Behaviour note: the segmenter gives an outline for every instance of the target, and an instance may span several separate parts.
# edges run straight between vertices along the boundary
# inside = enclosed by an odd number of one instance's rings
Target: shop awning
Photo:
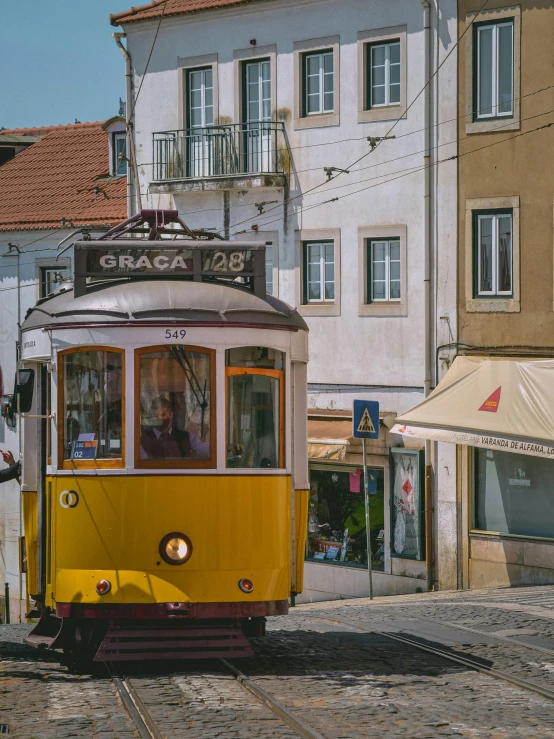
[[[535,359],[476,357],[457,357],[452,366],[438,386],[425,400],[399,416],[391,432],[407,436],[550,458],[554,459],[554,359]]]
[[[349,441],[352,436],[352,421],[345,419],[316,419],[308,418],[308,459],[314,459],[340,461],[344,461],[346,456],[346,451]]]

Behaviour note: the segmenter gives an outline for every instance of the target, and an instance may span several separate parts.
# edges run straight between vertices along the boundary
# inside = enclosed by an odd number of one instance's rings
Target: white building
[[[5,152],[0,169],[0,350],[0,395],[7,396],[13,393],[17,362],[20,355],[18,324],[23,322],[26,312],[40,299],[59,287],[62,280],[72,280],[72,249],[58,257],[58,244],[77,229],[87,228],[92,235],[96,229],[101,232],[126,218],[126,162],[117,157],[125,140],[125,121],[117,117],[108,121],[30,129],[17,129],[0,132],[0,153]],[[27,608],[25,575],[22,571],[22,546],[23,526],[20,488],[16,480],[2,484],[0,492],[0,582],[8,584],[12,622],[23,620]],[[8,424],[3,417],[0,421],[0,449],[12,451],[17,460],[20,455],[19,422]],[[39,495],[45,492],[23,488],[22,494]],[[0,606],[0,619],[4,621],[4,608]],[[2,589],[0,603],[4,606],[4,589]]]
[[[456,154],[456,3],[419,0],[184,0],[156,1],[110,18],[125,31],[132,85],[135,143],[143,207],[176,208],[189,226],[268,242],[268,290],[298,308],[310,325],[309,403],[312,498],[304,599],[367,594],[365,526],[358,474],[361,446],[349,440],[351,403],[356,398],[379,400],[382,416],[397,414],[417,403],[435,382],[435,347],[455,341],[456,269],[456,161],[441,161]],[[456,587],[455,520],[455,452],[429,448],[426,464],[431,465],[435,534],[439,529],[446,537],[433,540],[434,573],[425,568],[423,470],[417,457],[394,454],[397,477],[391,483],[389,449],[404,445],[383,426],[380,440],[370,447],[373,552],[377,593],[412,592],[432,579],[443,587]]]

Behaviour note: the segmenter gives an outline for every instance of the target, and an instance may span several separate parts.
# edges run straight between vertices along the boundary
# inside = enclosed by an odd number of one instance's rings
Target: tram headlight
[[[179,565],[185,563],[190,557],[192,553],[192,544],[189,538],[185,535],[179,532],[173,532],[163,537],[159,546],[159,551],[160,555],[165,562],[171,565]]]

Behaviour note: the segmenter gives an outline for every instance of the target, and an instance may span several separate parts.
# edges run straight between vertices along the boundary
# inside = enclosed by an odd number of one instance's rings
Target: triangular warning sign
[[[357,429],[357,433],[375,433],[375,429],[370,415],[368,410],[366,406]]]
[[[501,386],[499,386],[485,401],[478,410],[480,411],[497,412],[499,404],[501,392]]]

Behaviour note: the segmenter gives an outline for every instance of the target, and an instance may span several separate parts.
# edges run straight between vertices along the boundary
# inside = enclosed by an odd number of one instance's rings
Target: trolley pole
[[[367,553],[367,557],[369,584],[369,598],[373,600],[372,564],[371,541],[370,519],[369,500],[369,486],[366,449],[366,438],[362,438],[363,460],[364,488],[365,519],[366,523]]]

